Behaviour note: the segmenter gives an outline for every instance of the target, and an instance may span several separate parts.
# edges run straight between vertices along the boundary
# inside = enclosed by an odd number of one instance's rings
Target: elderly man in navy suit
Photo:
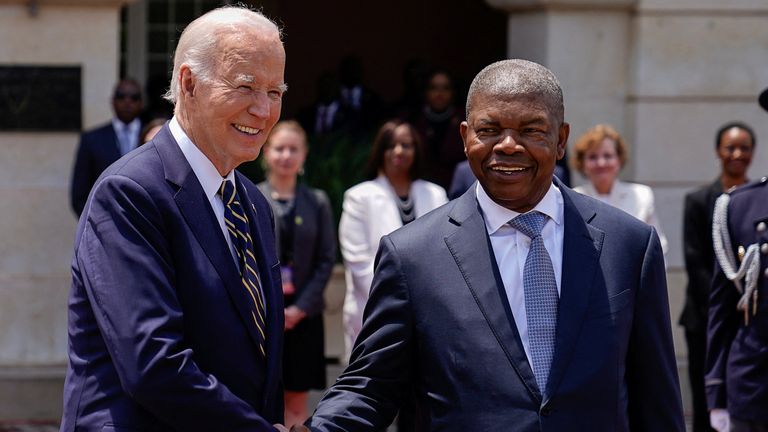
[[[467,95],[467,119],[460,127],[468,160],[479,183],[457,199],[382,238],[364,322],[346,371],[325,395],[307,425],[314,431],[380,431],[391,421],[403,401],[416,400],[418,430],[449,431],[634,431],[684,431],[683,416],[671,334],[663,255],[655,229],[614,208],[571,191],[553,177],[556,160],[563,156],[569,132],[564,113],[561,87],[552,72],[538,64],[522,60],[505,60],[486,67],[475,78]]]
[[[70,189],[70,198],[72,207],[79,218],[82,212],[89,194],[96,180],[107,167],[140,144],[139,139],[142,126],[139,116],[143,108],[141,89],[138,83],[131,79],[122,79],[115,87],[112,98],[112,106],[114,113],[114,118],[108,123],[82,134],[75,158]]]
[[[225,7],[211,11],[188,25],[179,39],[168,98],[175,103],[175,115],[153,140],[112,164],[96,182],[78,224],[72,264],[73,281],[69,303],[69,362],[64,391],[64,412],[60,431],[274,431],[283,418],[281,371],[283,308],[279,266],[274,250],[273,220],[269,205],[253,184],[234,170],[242,162],[255,159],[280,114],[284,83],[285,54],[278,26],[259,13],[241,7]]]
[[[705,388],[710,415],[711,426],[719,432],[768,432],[768,177],[763,177],[758,181],[738,188],[717,200],[713,218],[713,241],[716,263],[709,299]],[[768,88],[759,97],[760,105],[768,112]]]

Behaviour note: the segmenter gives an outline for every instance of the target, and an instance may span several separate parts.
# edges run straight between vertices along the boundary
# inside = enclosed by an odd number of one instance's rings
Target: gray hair
[[[520,59],[509,59],[496,62],[486,67],[476,75],[469,88],[466,105],[466,114],[468,119],[476,96],[482,94],[491,95],[526,96],[535,96],[541,98],[561,123],[564,119],[563,93],[559,82],[555,75],[547,68],[534,62]]]
[[[191,22],[181,34],[174,56],[174,66],[170,86],[163,98],[175,104],[178,98],[180,69],[182,65],[186,64],[199,80],[212,81],[216,67],[215,53],[222,38],[227,35],[240,33],[245,28],[260,28],[267,32],[275,32],[282,39],[281,31],[275,23],[261,13],[243,6],[224,6],[210,11]]]

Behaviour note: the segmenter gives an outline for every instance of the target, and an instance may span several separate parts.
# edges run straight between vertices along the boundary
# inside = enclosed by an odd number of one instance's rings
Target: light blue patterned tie
[[[512,227],[531,239],[530,249],[526,258],[523,273],[523,282],[530,354],[532,361],[533,370],[540,391],[544,393],[554,352],[557,322],[557,312],[559,299],[554,271],[551,259],[545,247],[541,233],[546,220],[546,215],[535,211],[520,215],[509,222]]]

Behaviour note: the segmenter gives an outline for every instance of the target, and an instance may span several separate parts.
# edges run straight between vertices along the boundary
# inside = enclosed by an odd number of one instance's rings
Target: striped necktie
[[[557,322],[557,313],[559,298],[554,270],[550,256],[545,247],[541,232],[546,220],[546,216],[538,211],[534,211],[517,216],[509,222],[512,227],[531,239],[529,251],[525,261],[523,273],[523,284],[530,353],[533,371],[541,393],[545,392],[554,351]]]
[[[258,330],[260,351],[265,357],[265,331],[266,327],[264,302],[262,296],[260,279],[257,270],[257,265],[253,249],[253,242],[248,229],[248,219],[241,205],[236,191],[232,182],[224,180],[219,190],[219,194],[224,204],[225,209],[224,213],[226,226],[232,243],[237,255],[242,284],[252,302],[251,313],[253,321]]]

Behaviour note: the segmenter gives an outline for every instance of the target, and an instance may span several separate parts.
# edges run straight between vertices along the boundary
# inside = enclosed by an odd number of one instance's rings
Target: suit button
[[[764,272],[764,275],[767,279],[768,277],[768,268],[766,268]]]
[[[768,243],[763,243],[760,248],[761,253],[764,254],[768,254]]]
[[[756,227],[756,228],[758,232],[762,232],[766,230],[768,227],[765,222],[760,222]]]

